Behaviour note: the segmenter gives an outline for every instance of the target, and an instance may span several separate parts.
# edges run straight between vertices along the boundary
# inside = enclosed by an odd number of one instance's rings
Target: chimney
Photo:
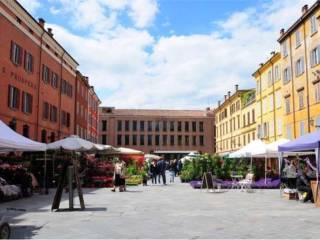
[[[275,55],[275,51],[272,51],[271,54],[273,57]]]
[[[227,95],[224,95],[224,100],[228,99],[227,98]]]
[[[285,33],[285,29],[283,27],[280,31],[280,36],[281,36]]]
[[[218,107],[220,107],[221,103],[220,99],[218,102]]]
[[[48,28],[47,30],[49,35],[52,37],[53,37],[53,35],[52,28]]]
[[[39,25],[44,29],[45,24],[45,20],[43,18],[39,18],[38,21]]]
[[[228,98],[230,98],[231,94],[230,90],[229,92],[228,90]]]
[[[208,107],[207,106],[206,111],[210,111],[210,107]]]
[[[237,93],[239,86],[237,83],[235,86],[235,90]]]
[[[303,6],[301,12],[302,10],[302,15],[306,14],[306,13],[308,10],[308,5],[307,4]]]
[[[265,64],[262,63],[260,63],[259,66],[261,67]]]

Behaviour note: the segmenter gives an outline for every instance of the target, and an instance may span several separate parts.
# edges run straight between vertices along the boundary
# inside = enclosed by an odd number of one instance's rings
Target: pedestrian
[[[170,179],[170,183],[173,183],[174,181],[175,176],[176,172],[176,159],[172,160],[171,160],[169,164]]]
[[[177,170],[177,174],[180,175],[181,174],[182,166],[182,162],[180,158],[179,160],[178,160],[176,165],[178,166],[176,166]]]
[[[121,192],[125,191],[125,162],[118,159],[117,159],[115,164],[114,167],[114,173],[113,177],[114,185],[113,189],[111,191],[115,192],[117,187],[119,187],[119,192]]]
[[[163,184],[166,185],[166,168],[167,166],[165,161],[163,157],[157,162],[157,167],[159,174],[159,184],[160,182],[160,175],[162,178]]]
[[[150,173],[152,180],[152,184],[157,184],[157,177],[158,173],[157,168],[157,164],[156,160],[153,160],[150,166]]]

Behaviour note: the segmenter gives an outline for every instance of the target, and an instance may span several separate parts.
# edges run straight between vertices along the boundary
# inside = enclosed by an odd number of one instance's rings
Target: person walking
[[[170,179],[170,183],[173,183],[174,181],[174,180],[176,173],[176,158],[175,160],[171,160],[169,164]]]
[[[119,187],[119,192],[121,192],[125,191],[125,162],[118,159],[117,159],[115,164],[114,167],[114,173],[113,177],[114,185],[113,189],[111,191],[115,192],[117,187]]]
[[[157,166],[157,167],[159,175],[159,184],[160,182],[160,175],[162,178],[163,184],[166,185],[166,163],[164,159],[162,158],[158,161]]]
[[[157,164],[156,160],[153,160],[153,161],[150,166],[150,172],[152,180],[152,184],[157,184],[157,177],[158,173],[157,168]]]

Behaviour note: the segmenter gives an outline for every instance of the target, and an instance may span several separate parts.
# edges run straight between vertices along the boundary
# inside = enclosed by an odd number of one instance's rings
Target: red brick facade
[[[101,107],[99,115],[100,121],[100,143],[107,144],[118,147],[127,147],[136,149],[147,153],[159,151],[177,152],[190,151],[195,151],[211,153],[214,152],[214,119],[213,112],[209,110],[159,110],[117,109],[110,107]]]
[[[16,0],[1,0],[0,5],[0,96],[2,100],[0,103],[0,119],[10,126],[18,132],[34,140],[45,142],[50,142],[75,133],[77,128],[76,119],[86,131],[88,125],[87,121],[88,117],[88,95],[91,88],[88,84],[87,78],[83,78],[81,74],[76,78],[78,64],[60,44],[55,40],[51,29],[45,29],[45,24],[43,20],[36,21]],[[83,112],[81,116],[75,116],[77,113],[77,102],[83,106]],[[82,96],[77,90],[77,81],[81,86],[85,85]],[[80,135],[85,138],[86,134]]]
[[[89,90],[88,110],[89,114],[88,119],[88,140],[98,143],[99,133],[99,112],[98,114],[99,109],[100,101],[97,95],[94,90],[94,87],[91,86]]]

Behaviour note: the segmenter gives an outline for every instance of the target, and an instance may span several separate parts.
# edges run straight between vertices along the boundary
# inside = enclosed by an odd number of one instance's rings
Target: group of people
[[[298,168],[298,162],[297,160],[293,160],[289,161],[290,160],[285,159],[285,166],[283,170],[283,176],[285,177],[286,181],[288,187],[292,189],[296,189],[300,192],[306,193],[304,199],[303,198],[304,203],[309,201],[314,202],[311,186],[310,181],[316,178],[316,169],[312,164],[308,158],[304,159],[304,163],[300,165],[300,168]]]
[[[170,174],[170,183],[174,182],[174,178],[179,174],[180,174],[182,168],[182,164],[181,160],[174,159],[174,160],[167,161],[162,157],[158,160],[153,160],[149,168],[149,174],[152,180],[152,184],[156,184],[159,183],[160,185],[160,180],[162,177],[162,182],[165,186],[166,184],[166,171],[169,170]]]

